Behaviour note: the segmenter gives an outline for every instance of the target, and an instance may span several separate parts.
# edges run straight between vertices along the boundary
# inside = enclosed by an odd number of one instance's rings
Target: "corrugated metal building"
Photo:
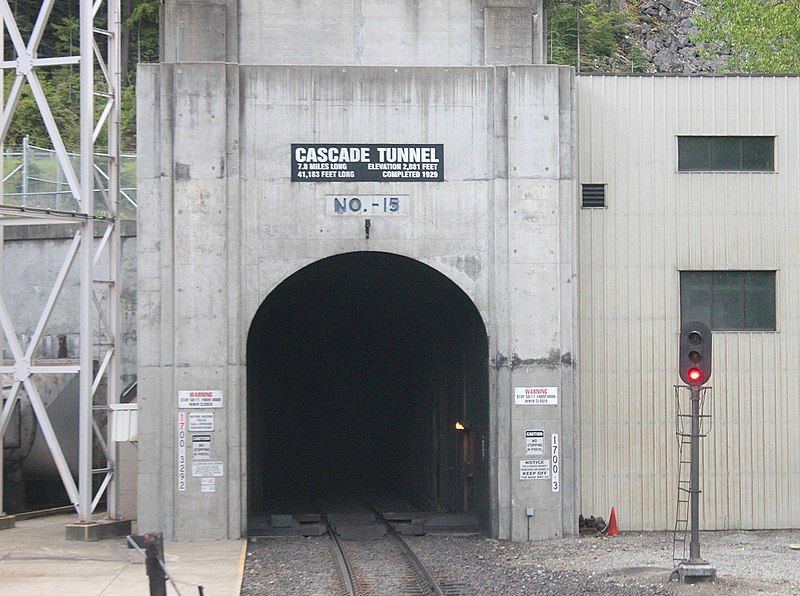
[[[701,306],[714,317],[713,430],[704,447],[702,526],[706,529],[797,528],[800,514],[800,312],[796,305],[800,287],[800,173],[800,78],[769,76],[577,76],[580,183],[600,185],[587,204],[601,205],[605,190],[604,208],[583,208],[580,213],[581,437],[582,511],[605,515],[615,505],[624,529],[668,529],[674,524],[678,460],[673,385],[677,382],[678,333],[681,320],[681,271],[732,272],[707,274],[714,285],[697,296],[684,272],[684,310]],[[774,143],[774,152],[761,163],[748,163],[748,143]],[[723,310],[737,307],[746,311],[739,322],[725,319]],[[750,290],[747,275],[766,278],[764,290]],[[679,164],[679,137],[697,137],[687,141]],[[699,143],[702,155],[692,149],[689,142]],[[733,280],[733,292],[722,287]]]

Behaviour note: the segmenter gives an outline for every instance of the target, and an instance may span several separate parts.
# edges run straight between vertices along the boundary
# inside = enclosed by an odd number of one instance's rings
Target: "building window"
[[[582,184],[582,208],[603,208],[606,206],[605,199],[605,184]]]
[[[712,330],[725,331],[776,331],[776,271],[682,271],[680,277],[681,323],[696,321],[705,322]]]
[[[774,136],[678,136],[678,171],[774,171]]]

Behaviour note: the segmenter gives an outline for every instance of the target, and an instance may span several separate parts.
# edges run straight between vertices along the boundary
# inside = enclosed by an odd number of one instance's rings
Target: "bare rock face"
[[[718,62],[701,58],[692,39],[697,32],[694,17],[699,8],[695,3],[690,3],[684,0],[639,0],[634,7],[637,13],[630,27],[631,42],[638,47],[644,60],[650,67],[647,71],[669,73],[692,73],[713,72],[721,66]]]

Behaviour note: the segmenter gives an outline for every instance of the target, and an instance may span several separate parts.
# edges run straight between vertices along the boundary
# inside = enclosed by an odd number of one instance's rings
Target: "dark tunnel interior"
[[[398,495],[422,511],[477,514],[483,524],[488,518],[488,347],[485,326],[473,302],[447,277],[418,261],[388,253],[358,252],[335,256],[313,263],[285,280],[264,300],[250,328],[247,346],[248,500],[250,518],[312,508],[332,493],[368,492]],[[456,430],[456,421],[464,423],[467,430]]]

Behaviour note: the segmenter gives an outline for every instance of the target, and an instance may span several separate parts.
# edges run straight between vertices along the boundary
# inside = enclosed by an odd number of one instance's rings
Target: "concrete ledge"
[[[16,520],[15,516],[5,515],[0,515],[0,530],[14,528],[16,524]]]
[[[121,536],[129,535],[131,531],[131,520],[102,520],[85,524],[68,524],[66,527],[66,540],[71,541],[78,541],[91,542]]]

